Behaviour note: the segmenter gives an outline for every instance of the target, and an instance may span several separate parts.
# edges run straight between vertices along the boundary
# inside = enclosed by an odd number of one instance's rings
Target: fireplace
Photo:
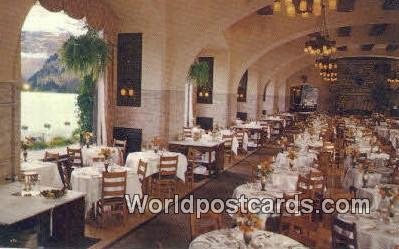
[[[200,126],[202,129],[207,130],[212,130],[213,128],[213,118],[205,117],[197,117],[196,120],[196,124]]]
[[[237,112],[236,114],[236,118],[243,121],[247,121],[247,113],[245,112]]]
[[[114,127],[113,133],[113,137],[116,139],[121,140],[126,140],[127,142],[127,151],[126,156],[128,153],[141,151],[142,139],[142,130],[140,129],[128,128],[118,127]]]

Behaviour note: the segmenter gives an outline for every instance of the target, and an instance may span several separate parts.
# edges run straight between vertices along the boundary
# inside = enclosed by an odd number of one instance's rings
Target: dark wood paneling
[[[117,70],[117,106],[128,106],[141,107],[141,91],[142,69],[142,33],[118,33]],[[126,90],[126,95],[122,96],[121,92],[122,88]],[[129,90],[133,90],[134,94],[133,96],[129,96]]]
[[[197,90],[197,103],[206,104],[212,104],[213,102],[213,76],[214,58],[212,57],[200,57],[199,60],[201,62],[206,62],[208,63],[209,71],[209,77],[208,88],[206,89],[202,87],[198,87]],[[207,93],[208,95],[207,97],[204,93]]]

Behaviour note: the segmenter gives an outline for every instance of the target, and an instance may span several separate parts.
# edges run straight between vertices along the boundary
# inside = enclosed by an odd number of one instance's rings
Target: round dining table
[[[266,184],[265,190],[261,190],[261,184],[258,182],[254,183],[247,183],[239,186],[235,189],[233,193],[233,197],[238,199],[242,196],[248,199],[253,199],[255,198],[263,201],[266,199],[274,200],[278,198],[283,198],[284,193],[290,195],[299,194],[300,192],[293,190],[288,190],[284,188],[284,185],[276,185],[270,182]],[[262,228],[265,228],[266,222],[269,217],[274,216],[280,216],[272,210],[269,212],[263,213],[261,209],[257,216],[261,219]]]
[[[373,212],[369,214],[339,214],[338,218],[346,222],[356,224],[356,228],[358,243],[359,248],[370,249],[394,249],[399,243],[399,216],[395,217],[389,222],[382,218],[378,212]],[[337,231],[344,234],[344,231]]]
[[[195,238],[190,244],[189,249],[229,249],[233,248],[242,249],[303,249],[307,247],[296,241],[288,237],[283,235],[261,230],[256,230],[252,232],[252,238],[250,242],[247,247],[243,238],[243,233],[237,228],[233,228],[231,229],[223,229],[211,231],[207,233],[201,235]]]

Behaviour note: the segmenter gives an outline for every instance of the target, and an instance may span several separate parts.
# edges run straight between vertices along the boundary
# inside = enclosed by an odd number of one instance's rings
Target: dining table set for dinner
[[[243,249],[265,249],[269,248],[278,249],[303,249],[308,248],[300,243],[288,237],[283,235],[262,230],[255,230],[252,234],[251,241],[247,244],[243,238],[243,234],[237,227],[232,229],[225,229],[215,230],[201,235],[194,239],[190,244],[189,249],[203,249],[207,248],[212,249],[228,249],[232,248]]]

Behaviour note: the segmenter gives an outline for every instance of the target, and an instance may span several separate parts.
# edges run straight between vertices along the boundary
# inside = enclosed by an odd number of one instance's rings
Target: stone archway
[[[105,87],[104,91],[105,121],[105,128],[107,137],[104,141],[112,141],[112,133],[114,116],[113,103],[114,98],[115,66],[114,57],[115,59],[115,46],[118,32],[117,29],[117,25],[119,21],[117,17],[103,1],[95,0],[38,0],[41,6],[47,10],[53,12],[58,12],[63,11],[72,18],[77,19],[81,19],[85,18],[88,25],[98,31],[103,31],[104,38],[110,46],[111,59],[105,72],[104,79],[104,83]]]

